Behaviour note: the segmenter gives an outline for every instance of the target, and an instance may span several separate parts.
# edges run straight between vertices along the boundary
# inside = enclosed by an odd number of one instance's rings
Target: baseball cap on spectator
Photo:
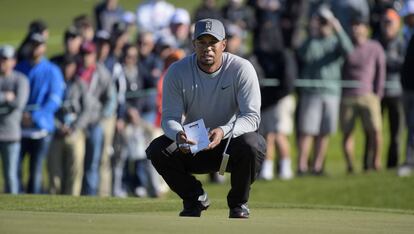
[[[384,14],[384,19],[389,21],[393,21],[394,23],[394,21],[399,23],[400,21],[400,17],[397,12],[393,9],[390,8],[386,10]]]
[[[198,38],[203,35],[210,35],[216,38],[217,40],[221,41],[226,38],[225,37],[225,32],[224,25],[219,21],[220,20],[207,18],[208,19],[203,19],[196,22],[193,37],[194,40]]]
[[[13,46],[9,45],[3,45],[1,46],[0,47],[0,58],[5,59],[10,59],[15,57],[15,50]]]
[[[38,33],[35,33],[31,34],[29,38],[29,42],[36,45],[44,44],[46,41],[46,39],[42,34]]]
[[[361,24],[368,25],[369,23],[369,19],[361,14],[354,14],[351,18],[351,24]]]
[[[235,37],[243,37],[244,33],[240,26],[239,26],[236,24],[227,24],[226,27],[226,35],[228,38]]]
[[[82,55],[89,54],[96,52],[96,47],[95,43],[87,41],[83,43],[82,44],[80,50],[80,51]]]
[[[174,12],[173,16],[171,17],[170,24],[184,24],[189,25],[190,23],[190,16],[187,10],[181,8],[177,8]]]
[[[47,24],[42,20],[38,19],[31,22],[29,26],[29,32],[30,34],[37,33],[41,33],[45,30],[47,29]]]
[[[401,17],[406,17],[406,16],[414,14],[414,0],[408,0],[410,1],[406,1],[404,5],[403,6],[403,7],[400,12]]]
[[[64,37],[65,41],[70,38],[74,38],[80,36],[80,32],[79,31],[76,27],[72,26],[71,26],[67,28],[64,34]]]
[[[156,47],[161,48],[168,48],[168,47],[172,48],[176,48],[177,46],[175,38],[172,35],[168,34],[164,34],[166,35],[162,35],[157,39],[156,43]]]

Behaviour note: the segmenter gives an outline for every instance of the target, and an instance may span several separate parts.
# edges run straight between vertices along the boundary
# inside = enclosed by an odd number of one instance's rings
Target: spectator
[[[370,6],[371,4],[370,15],[370,24],[372,31],[372,38],[379,38],[381,33],[381,23],[383,16],[388,9],[392,9],[398,12],[400,10],[401,10],[402,5],[401,4],[402,0],[372,0]]]
[[[104,139],[103,120],[112,114],[115,101],[115,89],[112,84],[111,75],[104,65],[97,63],[96,45],[92,42],[84,42],[81,47],[82,63],[78,70],[78,74],[81,80],[87,84],[88,91],[91,95],[91,109],[89,119],[89,123],[86,130],[86,143],[84,167],[84,173],[82,189],[82,194],[87,195],[96,195],[98,191],[98,187],[100,182],[99,175],[100,164],[102,155],[103,143]]]
[[[79,53],[81,44],[82,44],[82,38],[79,31],[73,26],[71,26],[65,31],[64,36],[64,52],[51,58],[51,61],[59,66],[60,66],[64,63],[63,62],[68,55],[75,58],[78,64],[79,63],[81,62],[81,58]]]
[[[408,46],[408,44],[411,38],[414,34],[414,0],[406,0],[406,1],[400,13],[401,17],[403,18],[404,24],[402,30],[403,35],[406,45],[407,48]]]
[[[222,19],[222,15],[220,9],[217,7],[216,0],[202,0],[202,2],[200,6],[195,10],[194,17],[193,21],[196,21],[207,18],[220,19],[218,20]]]
[[[92,41],[94,38],[95,32],[91,19],[86,15],[79,15],[73,19],[73,24],[75,27],[80,33],[83,39],[82,41]]]
[[[347,169],[351,174],[354,170],[353,166],[354,152],[354,142],[352,132],[354,128],[356,117],[361,117],[366,137],[366,150],[363,169],[366,170],[373,169],[378,170],[381,166],[382,138],[382,125],[380,105],[380,100],[383,95],[386,69],[384,50],[378,42],[370,40],[368,37],[369,28],[368,27],[369,20],[364,16],[354,16],[352,20],[352,38],[355,49],[346,59],[343,69],[343,80],[348,82],[349,86],[343,88],[341,104],[341,127],[344,135],[343,142],[344,151],[347,162]]]
[[[0,48],[0,126],[0,152],[2,163],[3,176],[5,184],[5,188],[4,192],[14,194],[18,194],[19,190],[19,182],[18,173],[21,133],[21,126],[20,126],[23,110],[29,95],[29,84],[26,77],[19,72],[13,70],[16,63],[15,50],[11,45],[2,45]]]
[[[46,38],[41,34],[35,33],[31,35],[29,42],[31,50],[30,58],[22,61],[17,64],[16,69],[24,74],[28,77],[30,85],[30,93],[26,109],[23,114],[22,123],[23,128],[19,167],[19,178],[22,179],[22,163],[25,156],[30,155],[30,175],[26,192],[30,193],[42,193],[42,174],[43,162],[47,155],[54,130],[55,130],[54,119],[54,114],[60,107],[62,103],[62,98],[64,90],[64,82],[62,74],[57,66],[44,57],[46,50]]]
[[[57,129],[55,133],[50,147],[48,163],[49,173],[50,193],[55,194],[62,194],[79,196],[81,192],[85,151],[85,138],[84,131],[88,123],[89,104],[90,98],[88,97],[86,84],[79,79],[76,75],[77,65],[77,61],[76,57],[68,54],[61,61],[61,69],[65,79],[66,87],[63,100],[63,104],[57,112],[55,116],[55,122]]]
[[[151,32],[156,38],[169,32],[169,25],[174,12],[175,7],[171,4],[164,0],[147,0],[137,6],[136,15],[137,25],[138,29],[141,33],[144,32]]]
[[[142,109],[140,113],[142,118],[148,122],[154,124],[156,115],[156,94],[155,90],[158,80],[161,75],[162,71],[162,62],[154,52],[155,44],[153,33],[145,32],[139,34],[137,40],[139,55],[138,64],[138,68],[144,82],[144,89],[147,93],[144,99],[144,104]]]
[[[335,0],[331,0],[331,7],[334,14],[338,19],[343,26],[346,32],[350,35],[351,35],[352,31],[352,19],[358,16],[360,16],[366,19],[369,19],[370,15],[370,9],[368,3],[369,0],[343,0],[339,1]]]
[[[37,33],[42,34],[46,41],[49,37],[49,32],[47,24],[42,20],[38,19],[39,20],[35,20],[30,23],[28,31],[25,38],[21,44],[20,45],[17,51],[17,61],[19,62],[25,59],[29,59],[31,51],[30,50],[30,45],[29,41],[32,34]]]
[[[299,0],[289,0],[284,2],[284,8],[281,17],[281,26],[284,43],[286,47],[293,49],[297,49],[303,42],[305,33],[306,25],[309,21],[310,17],[308,17],[308,9],[309,5],[315,4],[315,1]],[[310,12],[315,12],[315,9]]]
[[[412,37],[409,43],[402,68],[401,74],[401,78],[403,90],[403,97],[407,128],[408,129],[406,149],[406,157],[404,163],[398,170],[398,176],[408,176],[412,174],[414,167],[414,84],[413,80],[414,74],[414,37]]]
[[[190,28],[191,24],[190,19],[190,15],[187,10],[181,8],[177,8],[174,13],[171,19],[170,26],[170,30],[176,41],[175,43],[177,47],[185,51],[186,54],[191,54],[193,50],[193,47],[190,38]]]
[[[114,24],[117,23],[122,22],[122,21],[124,14],[124,10],[118,4],[118,0],[103,0],[102,2],[96,5],[94,9],[94,13],[96,25],[96,31],[103,30],[110,32]]]
[[[298,54],[300,55],[301,73],[300,78],[302,79],[314,81],[310,87],[300,87],[299,92],[298,119],[298,151],[299,157],[298,174],[301,175],[308,172],[309,165],[308,164],[311,146],[313,140],[314,158],[311,167],[311,172],[315,175],[324,175],[324,163],[329,142],[330,135],[336,132],[338,119],[341,89],[340,85],[341,75],[341,69],[344,58],[352,52],[353,48],[352,42],[342,28],[340,23],[326,6],[321,6],[311,18],[310,27],[310,36],[299,49]]]
[[[125,101],[126,81],[124,72],[121,65],[118,61],[118,59],[114,52],[117,47],[122,47],[126,40],[126,29],[125,25],[119,26],[120,23],[115,23],[113,31],[112,38],[110,39],[108,34],[103,31],[98,31],[96,37],[98,52],[98,62],[104,65],[110,73],[111,75],[112,86],[115,87],[116,92],[113,98],[116,102],[112,102],[108,109],[107,115],[102,120],[102,124],[104,131],[104,143],[100,165],[100,178],[99,195],[104,196],[109,196],[111,192],[112,177],[111,172],[110,158],[113,153],[113,140],[115,132],[115,128],[122,128],[124,124],[123,121],[123,116]]]
[[[257,26],[254,31],[253,40],[253,50],[258,59],[258,60],[264,71],[267,77],[270,73],[275,72],[272,59],[275,56],[274,53],[280,51],[284,48],[284,43],[281,29],[280,25],[281,7],[279,0],[257,0],[255,7],[255,11]]]
[[[252,9],[244,4],[244,0],[228,0],[226,5],[224,5],[222,9],[222,13],[223,19],[232,24],[236,24],[240,27],[241,27],[243,31],[247,32],[251,30],[255,27],[255,20],[254,13],[253,9]]]
[[[382,111],[383,115],[386,109],[387,110],[390,129],[389,134],[390,143],[388,151],[387,168],[393,168],[397,167],[399,158],[401,153],[401,148],[400,141],[404,126],[404,115],[402,99],[402,92],[403,94],[400,78],[400,72],[404,61],[405,49],[405,44],[402,36],[400,33],[400,18],[397,12],[390,8],[385,11],[381,16],[380,25],[380,30],[378,40],[384,48],[386,57],[386,66],[387,70],[386,77],[386,84],[384,92],[384,96],[381,102]]]

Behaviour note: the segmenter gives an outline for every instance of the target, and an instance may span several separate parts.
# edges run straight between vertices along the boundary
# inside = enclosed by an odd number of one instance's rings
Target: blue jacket
[[[54,115],[61,105],[65,86],[63,76],[60,70],[56,65],[52,63],[46,58],[42,58],[41,61],[33,66],[27,59],[17,64],[16,69],[17,70],[23,73],[28,77],[30,88],[30,93],[27,105],[26,110],[31,113],[32,120],[35,128],[49,132],[53,132],[55,128],[54,121]]]

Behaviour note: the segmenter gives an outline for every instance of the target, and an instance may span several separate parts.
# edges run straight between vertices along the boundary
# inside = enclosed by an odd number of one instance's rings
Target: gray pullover
[[[162,127],[166,136],[175,141],[176,134],[183,129],[182,125],[188,123],[201,119],[203,119],[207,128],[213,129],[219,127],[223,130],[225,137],[228,137],[234,125],[233,136],[236,137],[246,133],[256,131],[260,123],[260,110],[261,100],[260,89],[257,75],[252,64],[245,59],[229,53],[223,53],[223,63],[220,69],[214,73],[210,74],[204,72],[198,67],[195,54],[190,55],[179,61],[171,65],[167,73],[163,82],[162,115]]]
[[[0,141],[17,141],[21,139],[21,123],[22,113],[28,99],[29,93],[29,84],[28,80],[21,72],[13,71],[11,75],[6,77],[0,75]],[[7,102],[5,99],[5,92],[10,91],[15,94],[15,100],[11,102]]]

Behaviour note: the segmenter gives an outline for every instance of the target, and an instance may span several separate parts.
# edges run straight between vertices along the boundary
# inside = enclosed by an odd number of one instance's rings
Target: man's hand
[[[32,121],[31,114],[28,112],[24,112],[22,118],[22,123],[23,127],[30,128],[28,127],[32,127],[33,123]]]
[[[209,138],[211,142],[206,149],[207,150],[213,149],[214,148],[218,145],[219,145],[224,136],[224,133],[222,129],[220,128],[215,128],[209,132]]]
[[[185,132],[181,131],[177,133],[176,138],[176,142],[180,151],[183,153],[189,153],[191,152],[190,147],[191,145],[195,145],[195,142],[191,141],[192,140],[187,139]]]
[[[4,93],[6,102],[10,102],[14,101],[16,97],[14,93],[10,91],[7,91]]]

